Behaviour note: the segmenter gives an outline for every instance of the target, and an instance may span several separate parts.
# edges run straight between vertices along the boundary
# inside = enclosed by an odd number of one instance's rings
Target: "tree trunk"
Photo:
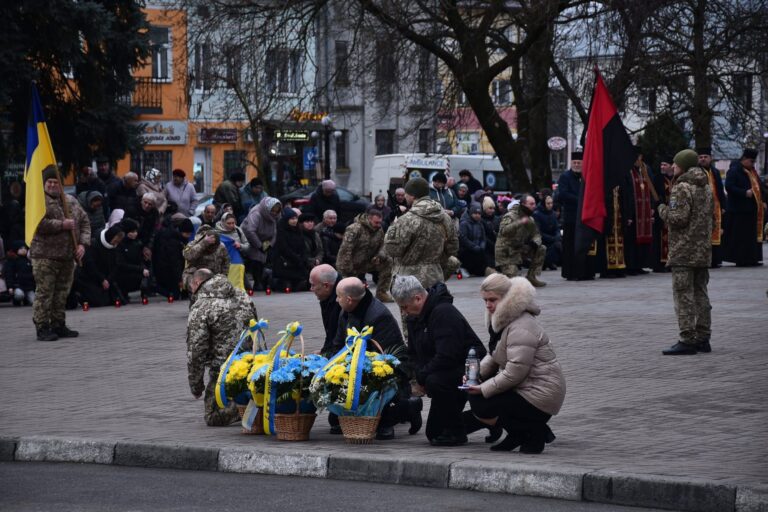
[[[707,4],[707,0],[697,0],[694,12],[693,33],[694,57],[691,62],[691,68],[694,86],[692,110],[690,114],[692,122],[693,134],[697,147],[709,147],[712,143],[712,112],[709,106],[709,94],[711,85],[708,78],[708,62],[705,56],[705,19]]]

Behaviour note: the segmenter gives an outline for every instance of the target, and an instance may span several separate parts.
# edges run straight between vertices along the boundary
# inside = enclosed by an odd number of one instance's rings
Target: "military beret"
[[[690,149],[686,149],[677,153],[674,158],[674,163],[680,167],[684,173],[687,170],[698,165],[698,156],[696,152]]]

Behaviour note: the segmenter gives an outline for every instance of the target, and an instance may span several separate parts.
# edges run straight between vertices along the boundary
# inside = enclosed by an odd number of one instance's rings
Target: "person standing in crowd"
[[[215,227],[217,214],[217,206],[213,204],[209,204],[204,207],[203,211],[199,217],[198,217],[201,223],[201,226]]]
[[[111,168],[109,157],[102,155],[96,158],[97,170],[97,176],[104,186],[104,191],[103,193],[105,198],[111,198],[115,191],[123,185],[123,181],[114,174]],[[106,214],[119,207],[109,203],[107,206]]]
[[[223,276],[204,268],[195,271],[190,281],[190,291],[198,298],[190,308],[187,330],[187,348],[188,380],[192,395],[197,399],[204,395],[204,419],[207,426],[226,426],[236,422],[239,418],[234,402],[224,409],[218,407],[215,400],[215,387],[221,366],[237,344],[242,331],[248,327],[250,320],[258,318],[255,306],[245,292],[236,288]],[[208,370],[208,385],[203,384],[206,366]]]
[[[191,292],[191,299],[194,303],[194,293],[191,289],[191,280],[194,273],[197,269],[207,269],[218,275],[228,276],[230,261],[226,247],[221,243],[219,237],[214,228],[204,225],[199,228],[193,240],[187,244],[182,253],[186,262],[186,266],[182,275],[182,280],[185,290]]]
[[[707,175],[713,198],[713,210],[714,214],[713,219],[712,242],[712,257],[711,268],[720,268],[723,258],[722,244],[723,228],[723,222],[725,214],[726,199],[723,182],[719,170],[712,168],[712,151],[710,147],[702,147],[697,148],[699,168],[703,169]]]
[[[408,364],[405,355],[405,348],[399,327],[394,317],[384,304],[375,298],[360,279],[349,276],[338,283],[336,291],[341,312],[338,322],[338,330],[330,353],[335,354],[345,345],[348,329],[354,328],[360,331],[367,326],[373,327],[373,336],[386,354],[399,354],[403,368]],[[410,433],[415,434],[421,427],[421,416],[422,402],[419,397],[409,401],[410,395],[407,375],[397,368],[399,384],[398,394],[383,408],[375,439],[382,440],[390,440],[394,438],[394,424],[412,420]]]
[[[126,216],[138,221],[139,225],[138,238],[141,243],[142,253],[144,260],[147,264],[151,261],[152,255],[151,251],[156,230],[159,225],[160,215],[157,209],[157,196],[154,192],[149,192],[140,197],[136,218],[128,216],[126,211]]]
[[[475,178],[469,170],[464,169],[459,172],[460,185],[462,183],[468,187],[469,195],[471,195],[483,188],[482,184]]]
[[[402,216],[408,211],[409,207],[406,197],[405,188],[397,188],[394,193],[394,195],[390,195],[389,199],[391,211],[389,222],[390,226],[395,220]]]
[[[410,209],[396,222],[388,230],[385,237],[385,253],[393,259],[393,274],[402,275],[414,275],[426,289],[445,280],[441,263],[456,255],[459,247],[458,234],[451,219],[440,204],[429,198],[429,184],[422,178],[412,178],[405,186],[405,197]]]
[[[323,248],[320,236],[315,230],[315,218],[313,214],[309,213],[303,213],[299,215],[299,222],[300,230],[304,238],[307,256],[307,266],[310,270],[321,263],[323,258]]]
[[[664,223],[656,212],[654,216],[653,233],[653,248],[652,255],[653,271],[656,273],[663,273],[671,271],[666,265],[668,260],[669,246],[669,231],[668,226]],[[674,180],[673,159],[671,156],[665,156],[660,163],[660,173],[654,176],[654,186],[658,194],[660,203],[667,203],[671,193],[671,188]]]
[[[145,172],[144,177],[140,180],[136,190],[136,195],[139,197],[143,197],[146,193],[151,192],[154,194],[157,212],[158,211],[161,216],[165,213],[167,206],[167,201],[163,184],[161,172],[158,169],[152,168]]]
[[[183,214],[187,217],[193,217],[195,213],[198,203],[194,186],[187,181],[185,171],[178,168],[173,170],[171,181],[166,184],[164,191],[166,200],[172,202],[176,203],[179,213]]]
[[[760,179],[754,166],[758,152],[753,149],[744,149],[741,159],[732,163],[726,175],[725,188],[728,194],[726,238],[724,261],[732,262],[739,266],[756,266],[762,262],[762,244],[764,237],[765,214],[767,209],[768,193]]]
[[[336,266],[337,257],[343,238],[344,230],[344,226],[338,225],[336,212],[332,210],[326,210],[323,215],[322,222],[315,227],[315,231],[320,235],[321,241],[323,248],[323,263]]]
[[[61,337],[77,337],[79,333],[67,328],[65,310],[66,302],[74,277],[75,262],[82,259],[91,240],[90,226],[87,216],[78,203],[76,199],[63,193],[57,170],[52,164],[42,170],[46,213],[38,225],[31,242],[29,256],[32,261],[34,279],[36,284],[33,319],[39,341],[54,341]],[[66,218],[64,214],[63,201],[67,201],[71,218]],[[78,245],[75,249],[72,238],[72,232]]]
[[[7,290],[11,297],[14,306],[33,305],[35,298],[35,281],[32,263],[28,257],[28,249],[23,241],[16,241],[11,244],[7,260],[2,266],[2,274],[4,277]]]
[[[489,267],[486,257],[486,246],[487,242],[486,237],[485,228],[481,220],[481,207],[479,203],[472,203],[467,212],[461,217],[459,228],[459,248],[458,257],[465,269],[473,276],[481,276],[485,274]]]
[[[130,172],[124,176],[122,180],[117,179],[119,183],[115,184],[108,188],[110,210],[121,209],[125,212],[125,217],[131,218],[135,220],[139,219],[139,203],[136,191],[139,181],[137,174]]]
[[[698,157],[695,151],[687,149],[676,154],[674,158],[674,181],[668,205],[662,204],[658,207],[659,214],[669,228],[669,257],[667,265],[672,268],[672,280],[673,296],[680,333],[680,340],[670,348],[662,351],[664,355],[692,355],[698,352],[711,352],[711,307],[707,290],[711,260],[711,243],[713,203],[709,180],[705,172],[697,167]]]
[[[471,194],[469,193],[469,189],[466,183],[461,181],[455,186],[454,190],[457,201],[464,202],[458,204],[461,206],[466,210],[466,209],[472,201],[471,200]]]
[[[331,180],[324,180],[311,195],[309,201],[306,211],[314,214],[317,218],[321,218],[323,214],[326,210],[333,210],[337,212],[341,212],[341,202],[337,191],[335,182]]]
[[[102,216],[106,219],[110,212],[108,207],[107,192],[106,186],[93,170],[90,165],[82,165],[76,179],[75,189],[75,193],[84,209],[86,209],[86,205],[81,198],[81,194],[85,192],[99,192],[102,198],[101,204],[102,210]],[[97,229],[92,226],[92,237],[95,237],[98,233]]]
[[[217,188],[214,194],[214,204],[221,209],[225,203],[231,205],[233,212],[239,221],[246,213],[243,208],[240,195],[240,189],[245,182],[245,174],[242,172],[233,172],[228,179],[224,180]]]
[[[432,179],[432,184],[429,191],[429,197],[441,205],[448,215],[452,218],[457,218],[457,213],[458,211],[456,198],[452,190],[446,186],[447,184],[447,178],[445,174],[441,172],[437,172]]]
[[[343,277],[357,277],[364,281],[366,272],[379,272],[376,293],[376,298],[383,302],[393,302],[389,290],[391,284],[392,268],[392,261],[385,250],[384,244],[385,234],[382,228],[382,212],[371,206],[366,213],[358,215],[353,224],[346,228],[337,258],[337,268]]]
[[[298,225],[298,214],[293,208],[285,208],[277,225],[277,232],[275,246],[273,250],[273,266],[272,275],[274,284],[273,288],[287,288],[297,291],[303,291],[307,289],[309,272],[307,251],[303,236]]]
[[[104,229],[98,233],[87,250],[83,259],[83,265],[76,270],[75,284],[74,286],[79,302],[83,304],[88,303],[90,307],[103,307],[111,304],[118,300],[124,303],[126,300],[117,281],[117,274],[120,269],[117,263],[117,249],[124,237],[123,227],[120,222],[111,227]]]
[[[542,287],[547,285],[536,278],[540,273],[544,263],[546,251],[542,244],[541,236],[532,217],[535,206],[535,199],[530,194],[524,194],[519,203],[514,205],[508,213],[502,218],[496,243],[496,251],[495,258],[497,267],[501,272],[509,277],[515,277],[521,268],[524,259],[530,260],[527,278],[535,287]]]
[[[439,283],[426,290],[415,276],[399,275],[393,281],[392,294],[399,307],[407,316],[408,349],[409,363],[415,375],[416,382],[413,386],[414,395],[420,396],[425,394],[432,399],[426,426],[426,436],[432,446],[458,446],[468,442],[461,414],[467,401],[467,395],[457,388],[461,385],[465,369],[465,361],[470,349],[474,349],[478,357],[482,358],[487,352],[463,315],[453,304],[453,298],[443,283]]]
[[[278,199],[271,197],[264,197],[255,208],[251,208],[241,226],[242,231],[249,243],[249,248],[245,251],[246,261],[246,269],[252,276],[255,290],[264,290],[264,283],[265,267],[267,263],[271,248],[275,246],[277,230],[277,222],[283,211],[282,205]]]
[[[99,235],[106,225],[103,206],[104,200],[103,195],[97,191],[83,191],[78,194],[78,200],[81,206],[88,216],[89,221],[91,228],[91,232],[94,239]]]
[[[486,240],[486,246],[485,250],[487,265],[490,269],[494,269],[496,265],[495,258],[495,248],[498,235],[498,231],[500,226],[501,216],[497,214],[497,207],[492,197],[487,196],[482,199],[482,206],[481,221],[484,228]]]
[[[559,412],[564,401],[566,391],[565,378],[549,338],[536,319],[541,310],[535,301],[535,289],[527,280],[517,277],[510,279],[500,274],[492,274],[483,281],[480,290],[487,309],[486,320],[490,334],[489,353],[480,361],[480,385],[470,385],[468,389],[471,412],[464,412],[464,420],[468,433],[491,426],[502,427],[507,433],[507,438],[491,447],[491,451],[510,451],[520,446],[520,453],[540,454],[546,445],[556,438],[547,424],[550,418]]]
[[[648,273],[643,269],[652,267],[651,255],[653,216],[653,204],[658,201],[658,196],[649,177],[649,173],[646,165],[643,160],[642,149],[638,146],[634,146],[637,154],[635,164],[627,175],[625,181],[625,187],[626,193],[622,196],[625,202],[624,209],[624,251],[627,275],[639,275]]]
[[[373,206],[377,209],[382,212],[382,228],[385,233],[389,226],[390,222],[390,218],[392,213],[391,208],[387,204],[387,199],[385,195],[380,194],[375,197]]]
[[[241,203],[246,216],[248,212],[250,212],[251,208],[259,204],[261,200],[269,196],[264,190],[263,182],[259,177],[254,177],[245,185],[240,190]]]
[[[556,214],[554,210],[554,201],[552,195],[550,194],[544,196],[542,200],[535,210],[533,216],[544,246],[546,250],[543,266],[544,269],[557,270],[557,265],[561,265],[562,243],[560,225]]]
[[[571,154],[571,167],[559,177],[557,184],[557,201],[560,205],[562,230],[562,263],[561,274],[564,279],[573,281],[585,277],[584,273],[580,272],[575,251],[575,233],[577,218],[579,196],[582,183],[582,176],[583,152],[574,150]]]
[[[191,236],[194,229],[191,219],[185,218],[176,225],[171,224],[158,231],[154,241],[154,246],[152,254],[152,262],[158,293],[164,296],[179,299],[182,286],[182,275],[184,270],[185,262],[183,251]]]

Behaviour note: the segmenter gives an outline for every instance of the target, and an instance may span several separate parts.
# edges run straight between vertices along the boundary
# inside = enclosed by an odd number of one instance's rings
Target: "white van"
[[[402,186],[405,181],[405,177],[422,177],[430,182],[433,175],[438,172],[443,172],[454,177],[458,182],[458,173],[464,169],[469,170],[484,186],[488,186],[497,192],[509,192],[508,182],[500,162],[494,155],[448,155],[417,153],[411,154],[401,154],[379,155],[374,157],[373,165],[370,173],[369,190],[373,196],[388,192],[393,193],[395,189]]]

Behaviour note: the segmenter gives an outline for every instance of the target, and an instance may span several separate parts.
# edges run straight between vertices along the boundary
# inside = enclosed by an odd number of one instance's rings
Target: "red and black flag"
[[[583,257],[597,236],[605,231],[608,210],[606,202],[612,190],[621,183],[634,164],[636,157],[635,149],[618,114],[617,110],[608,90],[598,70],[596,68],[596,80],[590,107],[583,161],[583,184],[579,202],[575,244],[576,254]]]

